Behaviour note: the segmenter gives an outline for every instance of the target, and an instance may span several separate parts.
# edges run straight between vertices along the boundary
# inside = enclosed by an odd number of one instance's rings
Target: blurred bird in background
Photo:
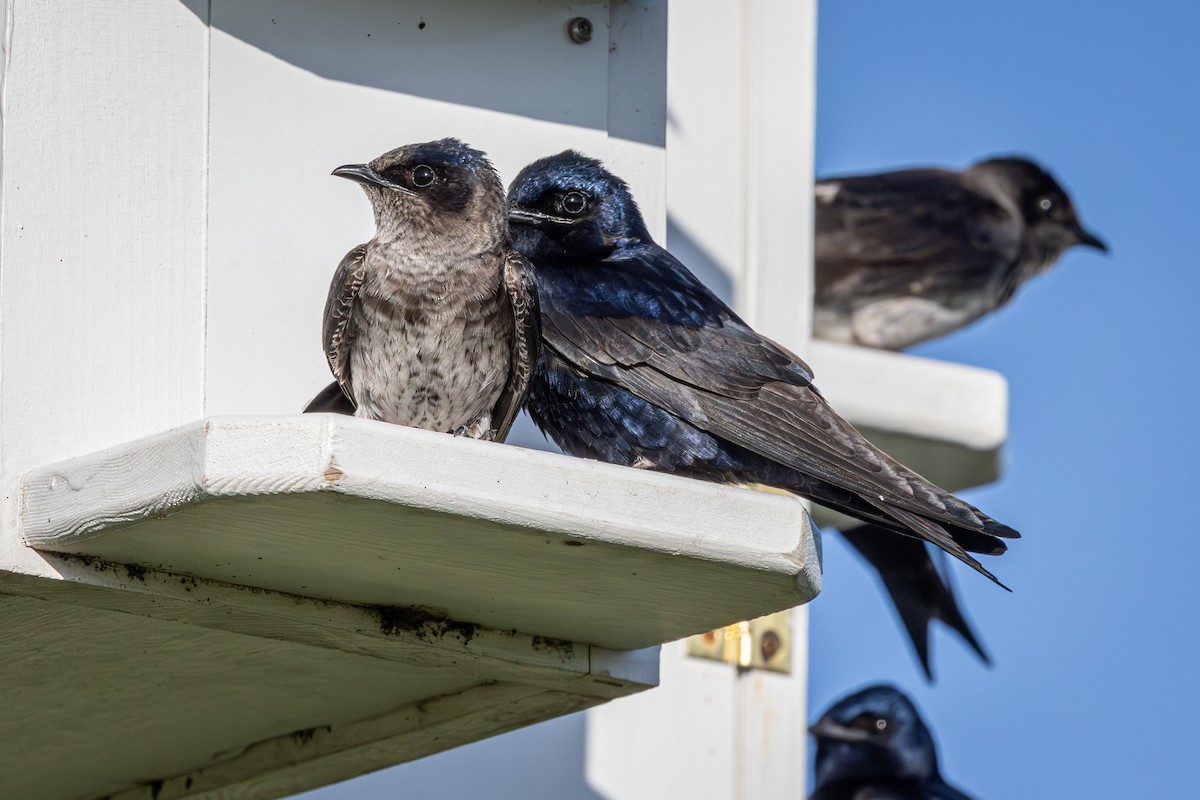
[[[907,634],[927,680],[933,680],[929,641],[929,631],[933,620],[939,620],[957,633],[985,663],[990,664],[990,658],[973,632],[959,607],[948,575],[938,568],[925,545],[918,540],[896,537],[887,530],[874,525],[864,524],[839,531],[852,546],[877,572]]]
[[[541,304],[543,341],[526,406],[535,424],[569,454],[725,483],[772,486],[800,495],[886,529],[930,541],[995,581],[970,553],[1000,554],[1016,532],[935,486],[875,448],[830,408],[813,384],[811,371],[798,357],[752,330],[680,263],[652,240],[626,184],[591,158],[569,151],[529,164],[509,187],[509,210],[514,246],[532,263]]]
[[[1104,241],[1084,228],[1068,194],[1046,170],[1026,158],[1009,157],[985,159],[960,172],[937,169],[917,169],[825,179],[816,184],[814,333],[819,338],[896,351],[954,331],[1007,303],[1024,282],[1050,268],[1071,246],[1082,245],[1108,252]],[[929,622],[938,618],[961,635],[985,662],[989,660],[959,609],[952,590],[920,542],[891,541],[870,526],[842,531],[856,550],[878,571],[912,643],[927,678],[932,679],[928,642]]]
[[[1048,270],[1067,249],[1078,244],[1108,252],[1106,243],[1083,227],[1068,194],[1050,174],[1029,159],[1011,157],[985,159],[960,172],[928,168],[818,180],[815,191],[815,294],[814,333],[819,338],[889,350],[900,350],[959,329],[1007,303],[1024,282]]]
[[[940,776],[933,737],[909,698],[889,685],[874,685],[839,700],[809,729],[817,741],[815,761],[815,789],[809,800],[972,800],[969,796],[949,785]]]
[[[340,166],[333,174],[360,183],[372,204],[377,228],[374,239],[349,251],[335,272],[325,309],[324,350],[335,381],[311,401],[306,411],[330,411],[478,438],[503,440],[520,409],[539,345],[536,295],[526,261],[510,247],[503,184],[484,154],[453,138],[399,147],[366,164]]]

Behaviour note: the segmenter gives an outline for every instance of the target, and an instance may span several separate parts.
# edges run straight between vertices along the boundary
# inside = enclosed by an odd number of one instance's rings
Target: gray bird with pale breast
[[[349,252],[335,272],[325,310],[324,351],[336,381],[309,404],[305,411],[336,411],[397,424],[503,441],[523,401],[540,342],[536,292],[526,260],[510,248],[503,184],[484,154],[453,138],[399,147],[365,164],[340,166],[332,174],[360,183],[373,206],[377,235]]]
[[[1108,252],[1105,242],[1082,226],[1069,195],[1049,173],[1027,158],[1009,157],[985,159],[960,172],[928,168],[818,180],[815,191],[816,261],[814,332],[818,338],[896,351],[957,330],[1009,302],[1021,284],[1049,269],[1067,249],[1079,244]]]

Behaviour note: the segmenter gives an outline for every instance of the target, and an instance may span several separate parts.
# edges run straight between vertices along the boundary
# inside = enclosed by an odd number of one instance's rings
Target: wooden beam
[[[415,609],[355,606],[176,575],[152,572],[135,567],[70,556],[50,558],[65,580],[7,574],[0,576],[0,594],[32,598],[52,603],[81,606],[358,655],[432,669],[445,668],[466,669],[501,680],[541,683],[600,698],[621,696],[626,685],[650,686],[656,682],[655,665],[595,646],[526,635],[510,630],[500,631],[424,614]]]
[[[492,736],[527,724],[531,718],[546,719],[584,709],[591,703],[579,697],[520,684],[488,683],[454,695],[433,698],[360,723],[306,730],[258,743],[213,767],[153,782],[109,796],[104,800],[271,800]]]

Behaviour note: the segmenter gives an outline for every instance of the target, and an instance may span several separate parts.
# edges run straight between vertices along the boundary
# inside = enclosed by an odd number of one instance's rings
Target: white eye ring
[[[1043,198],[1038,202],[1039,208],[1043,211],[1048,211],[1052,208],[1053,204],[1052,200],[1048,198]]]
[[[568,213],[574,215],[580,214],[586,209],[588,200],[587,196],[581,192],[573,191],[563,197],[562,204],[563,209]]]
[[[436,171],[427,165],[422,164],[413,168],[412,173],[412,181],[414,185],[420,188],[424,188],[430,186],[436,178]]]

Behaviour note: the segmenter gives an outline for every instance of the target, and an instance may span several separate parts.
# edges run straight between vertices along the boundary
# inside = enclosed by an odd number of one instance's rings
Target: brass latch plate
[[[789,609],[753,620],[736,623],[711,631],[689,637],[687,641],[687,654],[691,656],[726,662],[743,669],[761,669],[790,674],[792,665],[791,610]]]

